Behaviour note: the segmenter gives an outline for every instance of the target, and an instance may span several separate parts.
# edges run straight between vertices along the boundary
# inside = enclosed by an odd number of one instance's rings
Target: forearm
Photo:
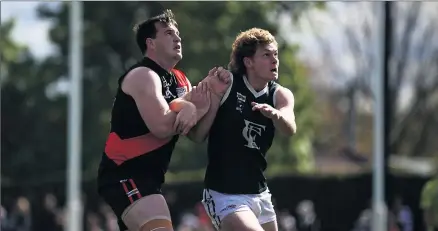
[[[278,130],[283,134],[291,136],[295,134],[297,129],[295,120],[295,116],[293,114],[291,115],[286,115],[284,112],[280,111],[279,111],[277,116],[276,117],[272,119],[275,127]]]
[[[150,131],[158,138],[163,138],[161,139],[169,138],[177,134],[177,133],[174,128],[174,124],[176,119],[177,114],[178,113],[171,110],[167,110],[163,116],[163,121],[162,125],[157,128],[160,128],[155,131]]]
[[[188,138],[195,142],[199,142],[200,143],[204,141],[207,136],[214,121],[218,110],[220,106],[221,98],[220,98],[216,96],[212,96],[211,98],[211,102],[210,107],[208,111],[205,115],[198,123],[195,127],[192,128],[188,134]]]
[[[165,105],[157,107],[153,107],[153,105],[146,106],[146,103],[141,104],[137,102],[137,106],[141,116],[146,125],[154,136],[161,139],[165,139],[171,137],[177,133],[174,130],[174,124],[177,117],[177,112],[172,111],[171,108],[165,106]],[[153,111],[157,112],[151,116],[149,113]]]
[[[182,97],[174,100],[175,101],[177,101],[180,105],[181,109],[186,103],[191,103],[191,93],[193,92],[189,92]],[[197,121],[199,121],[205,116],[206,112],[206,110],[203,110],[199,108],[197,108]],[[178,112],[180,110],[179,108]],[[173,111],[175,111],[174,109]]]

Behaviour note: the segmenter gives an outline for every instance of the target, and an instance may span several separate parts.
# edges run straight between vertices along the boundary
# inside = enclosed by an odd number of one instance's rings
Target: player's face
[[[249,66],[257,77],[261,78],[267,81],[276,80],[278,77],[278,68],[279,64],[278,53],[278,46],[274,43],[269,43],[271,44],[263,45],[258,47],[255,54],[251,59],[251,65]]]
[[[179,36],[179,32],[177,28],[172,24],[167,25],[162,23],[156,23],[156,37],[154,42],[157,50],[162,55],[167,56],[171,58],[177,59],[178,61],[182,59],[182,50],[181,39]]]

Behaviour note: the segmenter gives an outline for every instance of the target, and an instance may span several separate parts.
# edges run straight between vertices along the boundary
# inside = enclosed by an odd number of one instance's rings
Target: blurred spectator
[[[284,210],[277,214],[277,218],[279,231],[296,231],[296,221],[295,217],[290,214],[288,210]]]
[[[352,231],[371,231],[372,227],[373,211],[371,207],[371,202],[369,202],[369,206],[367,208],[363,210],[355,224],[355,226]],[[397,224],[397,219],[393,212],[388,210],[386,207],[388,218],[387,222],[389,231],[402,231]]]
[[[320,228],[321,225],[314,210],[314,206],[313,202],[308,200],[304,200],[299,203],[297,207],[296,214],[297,212],[297,231],[319,231],[321,227]]]
[[[184,212],[182,215],[180,222],[180,223],[177,228],[177,231],[200,231],[200,223],[198,217],[194,214],[190,212]]]
[[[214,231],[214,229],[210,219],[202,203],[200,202],[199,202],[195,205],[196,213],[197,217],[198,216],[199,221],[199,225],[202,231]]]
[[[355,224],[353,231],[371,231],[372,211],[369,206],[368,208],[367,208],[361,212],[358,219]]]
[[[100,219],[96,213],[92,212],[87,212],[86,219],[86,230],[89,231],[104,231],[101,224]]]
[[[54,195],[49,193],[45,195],[43,202],[43,206],[41,210],[36,214],[35,219],[36,217],[34,224],[34,231],[62,231],[62,224],[59,223],[59,219],[58,217],[60,214],[60,208],[58,207],[58,203],[57,199]]]
[[[8,215],[6,210],[2,205],[0,208],[0,230],[3,231],[12,231],[11,226],[10,228],[10,223],[8,219]]]
[[[392,212],[394,215],[395,223],[397,224],[401,231],[413,231],[413,218],[411,210],[409,207],[403,204],[403,200],[401,196],[397,195],[398,196],[395,196],[392,208]]]
[[[119,227],[117,223],[118,222],[117,218],[109,206],[105,203],[101,203],[99,209],[99,211],[103,219],[103,227],[105,231],[119,231]]]
[[[9,219],[9,224],[11,228],[15,231],[31,231],[32,224],[30,208],[30,204],[27,198],[23,197],[19,197],[13,210]]]

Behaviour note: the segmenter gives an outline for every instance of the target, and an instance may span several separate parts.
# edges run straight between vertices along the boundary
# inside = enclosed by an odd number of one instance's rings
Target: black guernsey
[[[135,178],[142,179],[153,185],[161,185],[164,181],[164,176],[167,170],[173,150],[178,139],[178,135],[165,139],[159,139],[152,135],[143,120],[133,98],[122,91],[121,84],[126,75],[132,70],[138,67],[147,67],[156,72],[160,77],[162,85],[162,95],[168,103],[181,96],[189,90],[189,82],[183,73],[175,69],[169,72],[150,59],[145,57],[145,58],[133,66],[119,78],[119,84],[113,105],[111,116],[111,130],[105,145],[105,150],[102,157],[98,173],[98,182],[99,186],[103,186],[107,184],[118,183],[122,180]]]
[[[209,162],[207,168],[205,179],[205,187],[222,193],[235,194],[257,194],[263,192],[267,187],[266,180],[264,172],[267,167],[266,153],[272,144],[275,132],[273,121],[264,116],[259,111],[252,111],[251,102],[264,103],[274,106],[274,94],[278,85],[275,81],[271,81],[265,89],[259,92],[255,91],[244,76],[233,74],[233,82],[229,94],[224,96],[225,100],[220,107],[209,133],[208,144],[208,152]]]

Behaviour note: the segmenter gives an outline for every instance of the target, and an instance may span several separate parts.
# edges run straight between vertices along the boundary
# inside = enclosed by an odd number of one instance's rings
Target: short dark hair
[[[139,48],[143,55],[144,54],[146,53],[147,47],[145,40],[147,38],[155,38],[156,36],[157,29],[155,23],[159,22],[163,23],[167,25],[173,25],[176,27],[178,26],[174,15],[170,9],[169,9],[162,11],[164,12],[156,16],[150,18],[142,22],[135,25],[133,30],[136,34],[136,41]]]
[[[253,28],[246,31],[240,33],[236,38],[232,46],[232,51],[230,57],[230,62],[228,67],[232,72],[243,75],[246,74],[246,68],[243,61],[244,57],[253,57],[256,51],[259,46],[267,45],[271,43],[277,44],[274,36],[268,31],[263,29],[257,28]]]

